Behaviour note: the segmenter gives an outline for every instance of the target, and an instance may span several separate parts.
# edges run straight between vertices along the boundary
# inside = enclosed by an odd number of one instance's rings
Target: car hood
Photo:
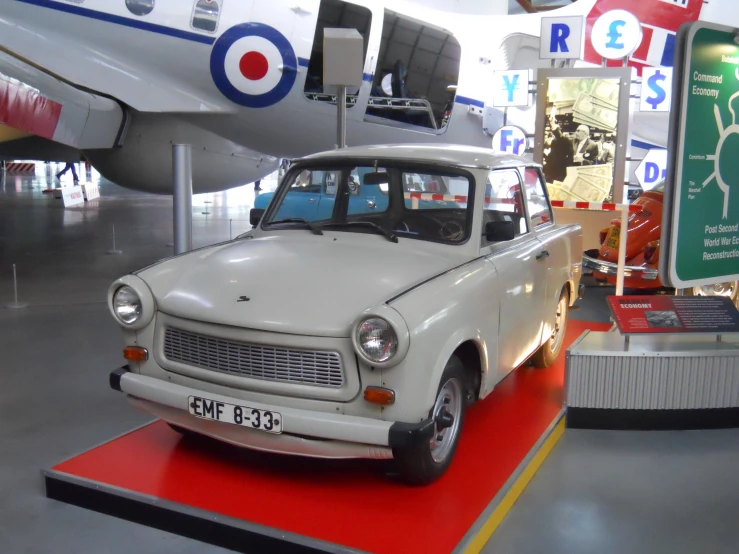
[[[326,232],[320,237],[301,230],[284,232],[279,235],[240,240],[171,259],[144,270],[138,274],[151,288],[159,310],[173,316],[219,324],[300,335],[348,337],[352,324],[363,311],[387,300],[413,286],[463,263],[467,259],[452,246],[444,247],[442,256],[437,245],[401,238],[399,243],[391,243],[381,236],[372,234]]]

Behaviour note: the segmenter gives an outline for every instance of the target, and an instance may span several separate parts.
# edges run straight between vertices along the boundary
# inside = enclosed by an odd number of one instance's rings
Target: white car
[[[128,364],[111,374],[111,387],[126,394],[134,405],[162,419],[181,432],[193,432],[257,450],[312,457],[395,459],[399,473],[410,483],[426,484],[441,476],[453,459],[468,405],[487,396],[500,381],[530,358],[538,368],[551,365],[562,349],[568,310],[580,294],[582,231],[579,225],[557,226],[545,191],[541,167],[517,157],[496,154],[489,150],[457,146],[396,145],[341,149],[310,156],[293,163],[266,210],[252,213],[253,230],[231,241],[176,256],[117,280],[109,289],[109,309],[123,329]],[[444,192],[417,192],[419,178],[431,186]]]

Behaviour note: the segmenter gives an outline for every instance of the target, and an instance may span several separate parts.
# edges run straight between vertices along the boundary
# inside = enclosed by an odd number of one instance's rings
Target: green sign
[[[672,166],[672,179],[668,179],[668,192],[663,220],[663,237],[669,248],[666,268],[670,284],[679,288],[739,279],[739,45],[734,40],[734,29],[698,22],[682,33],[686,51],[685,62],[682,66],[682,79],[677,82],[675,92],[679,94],[679,121],[673,118],[670,134],[677,137]]]

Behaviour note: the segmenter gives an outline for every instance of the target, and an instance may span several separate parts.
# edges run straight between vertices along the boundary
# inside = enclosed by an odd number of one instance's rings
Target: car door
[[[376,213],[381,213],[386,211],[389,203],[388,190],[387,185],[371,184],[364,183],[364,175],[376,170],[370,166],[361,166],[353,169],[349,176],[348,187],[350,196],[349,197],[348,215],[356,215]],[[385,168],[378,168],[377,171],[383,172]]]
[[[547,336],[552,333],[556,311],[556,305],[558,301],[563,287],[569,278],[571,269],[570,264],[572,259],[580,259],[580,255],[574,256],[572,252],[568,252],[569,241],[563,240],[562,235],[567,231],[556,228],[553,214],[546,190],[544,177],[539,168],[535,167],[525,167],[523,171],[527,206],[533,231],[542,245],[542,253],[545,257],[547,272],[546,280],[547,286],[545,293],[541,300],[544,307],[543,319],[543,335]]]
[[[490,314],[498,318],[498,379],[502,378],[526,360],[538,347],[541,341],[543,308],[542,301],[546,293],[547,264],[541,256],[542,245],[533,232],[525,209],[521,176],[516,168],[492,170],[489,175],[483,207],[483,233],[487,221],[508,221],[514,223],[515,233],[513,240],[502,242],[489,241],[483,236],[480,252],[490,263],[494,264],[498,275],[498,290],[492,291],[500,296],[500,310],[498,314]]]

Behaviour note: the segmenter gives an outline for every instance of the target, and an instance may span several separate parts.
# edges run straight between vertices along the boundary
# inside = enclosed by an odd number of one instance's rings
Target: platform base
[[[358,551],[329,544],[306,537],[296,536],[274,529],[193,509],[168,501],[73,477],[53,470],[44,471],[46,494],[49,498],[197,540],[237,552],[252,554],[269,552],[279,554],[354,553]]]
[[[739,428],[739,408],[692,409],[678,410],[674,409],[666,410],[596,409],[592,408],[570,407],[567,411],[567,427],[581,429],[626,430],[695,430],[708,429]]]
[[[480,551],[562,433],[564,359],[545,371],[521,366],[498,385],[489,397],[469,408],[454,461],[444,476],[427,487],[415,487],[402,483],[390,461],[352,460],[322,460],[269,454],[236,447],[206,438],[181,436],[161,420],[150,423],[59,464],[44,473],[48,497],[241,552],[351,552],[443,554]],[[589,325],[603,330],[607,325],[571,321],[568,325],[568,344]]]

